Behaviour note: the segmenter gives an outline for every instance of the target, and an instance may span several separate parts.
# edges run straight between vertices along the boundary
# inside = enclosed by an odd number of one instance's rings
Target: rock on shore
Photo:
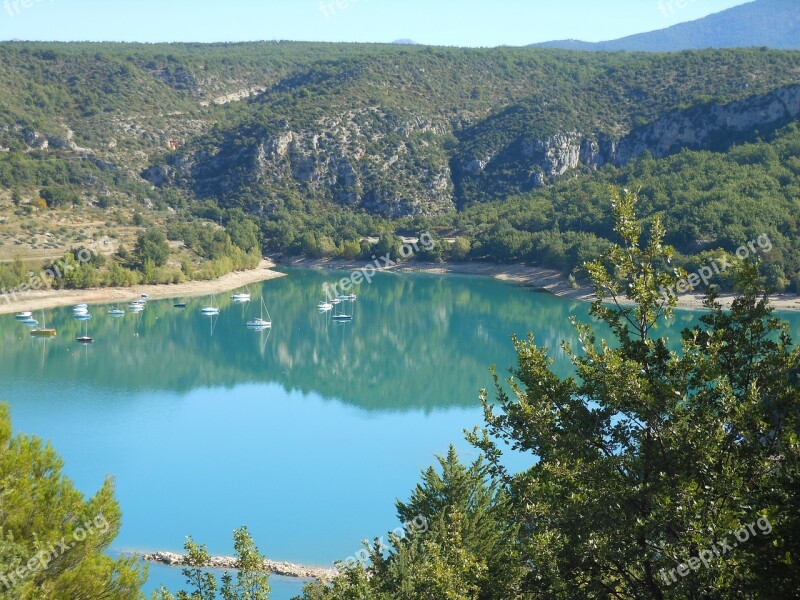
[[[298,565],[286,562],[264,560],[264,570],[269,573],[281,576],[297,578],[312,579],[320,581],[330,581],[339,573],[333,568],[313,567]],[[170,566],[184,566],[187,555],[169,552],[154,552],[140,556],[145,561],[163,564]],[[237,570],[238,564],[236,557],[211,557],[205,567],[216,569]]]

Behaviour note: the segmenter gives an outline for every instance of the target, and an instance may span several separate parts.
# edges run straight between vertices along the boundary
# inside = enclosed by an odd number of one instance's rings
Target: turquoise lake
[[[223,313],[214,319],[199,315],[209,298],[189,299],[185,310],[174,309],[172,300],[150,301],[144,313],[111,319],[108,306],[92,306],[88,331],[97,341],[88,347],[74,342],[86,326],[72,318],[71,308],[46,311],[47,323],[59,329],[53,340],[33,339],[13,315],[0,317],[2,399],[11,403],[15,431],[48,439],[65,461],[65,472],[87,495],[96,492],[107,474],[115,477],[125,523],[111,551],[181,550],[186,534],[207,545],[211,554],[232,554],[232,530],[246,523],[263,553],[272,559],[327,566],[360,550],[361,539],[379,536],[396,526],[394,499],[406,499],[425,469],[454,442],[465,462],[478,455],[464,440],[463,430],[483,423],[478,391],[493,384],[488,368],[495,363],[502,372],[515,364],[510,337],[533,331],[538,344],[550,347],[561,375],[571,370],[559,347],[561,339],[577,342],[569,317],[588,320],[588,305],[479,277],[383,274],[356,290],[358,301],[343,306],[355,316],[353,322],[339,325],[317,310],[323,283],[339,280],[341,272],[287,270],[288,276],[252,287],[253,303],[234,305],[227,294],[216,299]],[[262,293],[274,322],[271,332],[248,332],[244,323],[257,315]],[[173,589],[183,583],[179,571],[153,566],[148,591],[163,582]],[[272,577],[273,599],[284,600],[300,593],[302,582]],[[681,312],[664,334],[677,341],[678,331],[694,322],[697,313]],[[783,314],[797,337],[800,316]],[[530,458],[508,458],[514,470],[530,464]]]

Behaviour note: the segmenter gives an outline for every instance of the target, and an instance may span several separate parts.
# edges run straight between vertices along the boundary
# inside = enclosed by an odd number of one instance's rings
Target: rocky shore
[[[335,568],[312,567],[278,561],[264,560],[264,570],[268,573],[286,577],[310,579],[321,581],[330,581],[339,573]],[[139,555],[143,560],[175,567],[183,566],[187,557],[182,554],[167,552],[155,552]],[[233,557],[211,557],[205,567],[215,569],[236,570],[238,566],[237,559]]]

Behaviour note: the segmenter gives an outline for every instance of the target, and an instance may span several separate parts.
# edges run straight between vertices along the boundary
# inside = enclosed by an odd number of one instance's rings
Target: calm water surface
[[[588,320],[588,306],[478,277],[382,274],[356,292],[352,324],[337,324],[317,310],[323,282],[339,279],[343,273],[288,271],[289,276],[251,288],[255,300],[248,306],[233,305],[227,295],[216,299],[224,312],[214,320],[198,314],[210,299],[189,300],[187,310],[175,310],[172,301],[150,302],[144,314],[111,319],[108,306],[93,306],[88,331],[97,341],[86,348],[73,341],[86,325],[73,320],[69,309],[46,311],[47,322],[60,332],[54,340],[32,339],[12,315],[0,318],[0,375],[4,398],[11,403],[15,430],[47,438],[64,458],[66,472],[87,495],[95,492],[107,475],[114,475],[125,521],[112,550],[181,550],[186,534],[207,545],[211,554],[232,554],[232,530],[246,523],[263,553],[275,559],[326,566],[359,550],[361,539],[379,536],[395,526],[394,499],[407,498],[425,468],[454,442],[465,461],[477,455],[464,441],[462,430],[481,423],[479,389],[492,386],[489,365],[505,369],[515,363],[509,336],[534,331],[538,343],[552,348],[558,372],[566,375],[570,368],[559,348],[561,338],[576,342],[568,317]],[[257,315],[262,293],[275,323],[272,332],[248,332],[244,322]],[[163,582],[173,587],[183,583],[179,571],[152,566],[149,590]],[[273,599],[284,600],[301,592],[301,583],[272,577]],[[665,334],[673,338],[697,316],[683,311]],[[789,315],[794,333],[800,331],[798,316]],[[522,469],[528,462],[514,457],[512,466]]]

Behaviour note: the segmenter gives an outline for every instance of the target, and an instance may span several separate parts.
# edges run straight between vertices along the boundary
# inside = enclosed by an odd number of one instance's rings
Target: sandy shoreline
[[[0,297],[0,314],[40,310],[81,303],[94,304],[122,303],[137,299],[143,294],[148,294],[152,299],[165,298],[186,298],[224,292],[286,275],[272,269],[278,266],[297,268],[355,271],[368,266],[364,260],[349,261],[337,259],[283,258],[274,257],[263,260],[256,269],[230,273],[216,280],[196,281],[167,285],[140,285],[128,288],[97,288],[82,290],[45,290],[25,292],[7,299]],[[594,300],[593,290],[586,285],[573,288],[560,271],[522,264],[499,264],[483,262],[443,263],[429,263],[413,261],[379,270],[385,272],[408,272],[438,274],[459,274],[484,276],[507,282],[542,290],[562,298],[590,302]],[[772,304],[778,311],[800,311],[800,296],[791,294],[773,295]],[[685,294],[679,297],[678,308],[702,309],[703,296],[699,294]],[[719,297],[723,306],[729,306],[735,296],[726,295]]]
[[[271,260],[262,260],[258,267],[250,270],[229,273],[218,279],[206,281],[192,281],[178,284],[164,285],[140,285],[127,288],[97,288],[82,290],[42,290],[20,293],[14,298],[9,295],[9,299],[0,298],[0,315],[25,311],[33,311],[71,305],[79,303],[93,304],[122,303],[140,298],[142,294],[147,294],[151,299],[166,298],[184,298],[224,292],[260,282],[284,276],[285,274],[272,270],[276,266]]]
[[[559,297],[588,302],[592,302],[595,298],[592,288],[585,285],[573,288],[561,272],[554,270],[522,264],[499,264],[483,262],[443,263],[429,263],[414,261],[378,270],[384,272],[409,272],[439,274],[460,274],[484,276],[528,287],[540,289]],[[362,260],[350,261],[336,259],[280,258],[272,258],[278,265],[296,268],[325,269],[348,271],[359,270],[367,266],[367,262]],[[792,294],[774,295],[771,299],[772,306],[778,311],[800,311],[800,296]],[[703,309],[703,294],[684,294],[679,297],[677,308],[694,310]],[[728,294],[720,296],[719,301],[724,307],[729,307],[736,296]]]

